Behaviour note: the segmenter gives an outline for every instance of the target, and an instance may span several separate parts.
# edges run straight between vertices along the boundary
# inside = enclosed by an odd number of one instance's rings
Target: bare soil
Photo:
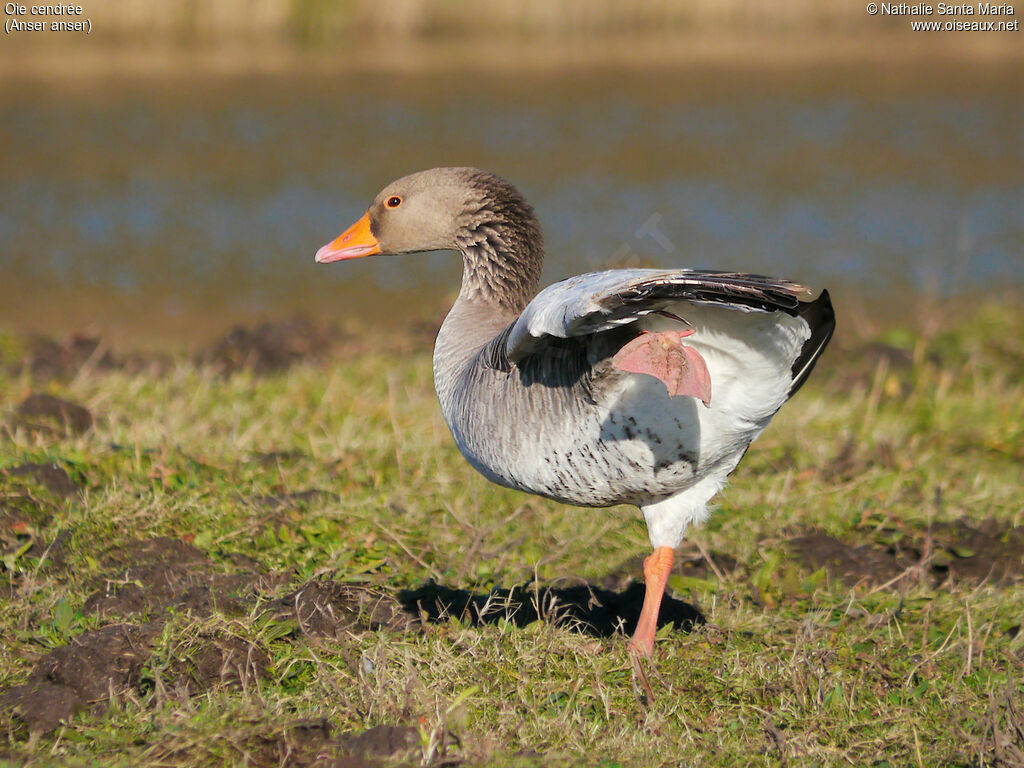
[[[229,559],[241,567],[225,572],[201,550],[181,540],[159,537],[112,549],[104,557],[107,575],[85,602],[81,611],[113,622],[75,636],[70,643],[43,656],[25,683],[0,694],[0,707],[14,710],[30,731],[49,731],[82,710],[103,711],[112,694],[141,692],[143,670],[170,609],[200,618],[214,613],[242,614],[263,606],[276,621],[295,623],[289,633],[313,642],[344,639],[349,633],[427,631],[431,624],[454,618],[474,626],[508,621],[520,628],[540,619],[600,638],[633,631],[643,599],[643,584],[632,580],[641,570],[640,558],[626,562],[599,585],[583,583],[560,587],[529,584],[482,593],[431,583],[395,594],[380,586],[315,579],[275,597],[289,580],[289,573],[269,573],[245,555]],[[889,544],[845,542],[816,529],[797,533],[788,543],[796,559],[809,571],[824,569],[829,577],[851,586],[885,586],[896,590],[904,580],[925,578],[933,587],[950,581],[1011,583],[1024,579],[1024,528],[1004,528],[991,521],[974,525],[961,521],[933,525],[930,530],[903,532]],[[198,636],[166,671],[164,687],[180,697],[195,696],[215,686],[249,687],[269,672],[272,663],[264,648],[236,637],[215,633]],[[0,539],[6,550],[18,543],[22,532],[39,523],[46,511],[30,496],[10,495],[0,498]],[[716,579],[715,571],[743,580],[745,568],[727,553],[711,552],[714,568],[699,554],[683,549],[673,572],[700,579]],[[373,746],[379,737],[394,747],[405,735],[375,733],[350,743],[324,736],[317,742],[348,763],[321,763],[359,765],[362,753],[394,754]],[[661,626],[671,622],[677,631],[688,631],[705,621],[700,609],[666,594],[659,620]],[[280,733],[261,748],[269,755],[298,737]],[[60,491],[70,479],[49,469],[41,472]]]
[[[197,362],[209,364],[225,376],[244,368],[258,375],[280,372],[299,362],[325,360],[353,342],[352,338],[333,327],[314,323],[302,316],[281,321],[265,322],[255,326],[236,326],[195,354]],[[28,372],[35,381],[68,380],[80,374],[100,371],[123,370],[134,373],[144,371],[166,371],[173,363],[173,357],[165,353],[134,351],[121,354],[102,337],[77,333],[62,339],[31,335],[20,342],[21,352],[15,359],[6,361],[6,367],[14,373]],[[78,406],[61,405],[57,399],[45,394],[34,394],[18,410],[18,419],[29,424],[35,418],[63,421],[75,431],[83,431],[93,424],[87,411]]]
[[[38,569],[62,569],[73,531],[67,529],[61,531],[50,541],[46,541],[39,532],[51,522],[56,507],[68,500],[78,498],[82,491],[60,464],[52,463],[23,464],[0,471],[4,489],[0,496],[0,557],[10,557],[23,554],[40,559]],[[15,580],[11,579],[10,586],[14,586]]]
[[[979,583],[989,581],[1000,584],[1010,584],[1024,579],[1024,527],[1005,527],[991,520],[973,524],[960,519],[955,522],[935,524],[929,530],[909,532],[881,531],[874,535],[892,539],[890,544],[873,543],[853,544],[843,542],[821,531],[812,530],[792,538],[790,546],[796,556],[813,571],[824,567],[830,578],[851,586],[861,584],[876,586],[907,577],[926,579],[931,586],[937,587],[951,581]]]
[[[229,374],[244,368],[259,374],[281,371],[300,361],[323,359],[339,343],[348,338],[335,329],[318,326],[301,316],[284,321],[263,323],[253,328],[238,326],[211,344],[200,356],[201,361],[211,364],[224,374]]]
[[[376,768],[387,758],[387,764],[394,764],[394,760],[410,756],[420,744],[419,730],[410,726],[378,726],[360,732],[335,735],[329,722],[325,720],[300,720],[277,732],[255,737],[252,753],[258,756],[255,764],[259,766],[308,766],[312,768]]]

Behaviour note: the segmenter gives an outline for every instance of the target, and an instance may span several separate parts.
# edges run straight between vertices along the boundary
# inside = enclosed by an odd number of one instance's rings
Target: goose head
[[[361,258],[377,254],[397,254],[437,250],[458,250],[464,257],[463,286],[465,294],[520,310],[537,290],[543,258],[543,239],[533,210],[512,184],[493,174],[475,168],[456,167],[427,170],[398,179],[379,192],[364,215],[335,239],[317,251],[315,262],[324,263]]]
[[[448,249],[464,251],[488,236],[502,235],[501,230],[520,227],[525,223],[536,224],[533,210],[512,185],[495,175],[473,168],[435,168],[406,176],[391,183],[378,193],[364,215],[335,239],[318,250],[315,259],[320,264],[381,254],[395,254]]]
[[[315,259],[319,264],[380,254],[393,254],[458,248],[457,232],[466,224],[465,217],[480,207],[483,199],[472,168],[438,168],[413,174],[394,181],[378,193],[364,215],[337,238],[317,251]]]

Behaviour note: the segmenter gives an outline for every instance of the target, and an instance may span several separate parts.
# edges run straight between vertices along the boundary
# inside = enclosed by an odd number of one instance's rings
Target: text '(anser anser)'
[[[676,548],[688,526],[706,519],[708,503],[779,408],[803,384],[833,333],[834,315],[827,291],[817,297],[797,283],[755,275],[697,270],[620,269],[574,276],[538,292],[544,249],[535,212],[511,184],[492,174],[472,168],[437,168],[401,178],[380,191],[361,220],[315,254],[320,263],[384,254],[450,249],[463,254],[462,288],[437,337],[433,360],[435,384],[444,417],[459,448],[471,465],[493,482],[575,505],[596,507],[630,503],[642,509],[654,551],[645,561],[646,597],[630,648],[644,654],[652,653],[658,612]]]

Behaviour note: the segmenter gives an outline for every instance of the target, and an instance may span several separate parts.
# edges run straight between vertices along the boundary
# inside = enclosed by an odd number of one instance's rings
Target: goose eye
[[[402,202],[402,198],[397,196],[393,196],[388,198],[385,205],[389,208],[397,208]]]

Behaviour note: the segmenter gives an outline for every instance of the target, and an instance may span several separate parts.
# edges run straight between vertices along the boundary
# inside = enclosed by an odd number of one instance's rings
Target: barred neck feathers
[[[473,201],[460,217],[455,239],[464,259],[464,268],[460,299],[477,303],[495,305],[508,312],[516,314],[521,312],[538,291],[544,253],[542,233],[532,208],[511,184],[492,174],[474,170],[466,178],[475,192]]]

